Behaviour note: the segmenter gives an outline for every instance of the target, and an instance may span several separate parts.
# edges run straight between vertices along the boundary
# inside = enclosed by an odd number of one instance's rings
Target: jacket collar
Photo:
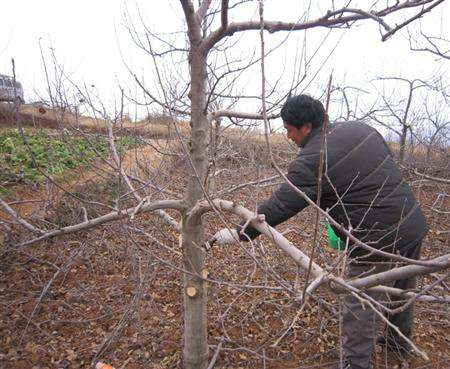
[[[313,137],[321,133],[322,131],[322,126],[317,128],[312,129],[310,133],[300,142],[300,148],[304,148]]]

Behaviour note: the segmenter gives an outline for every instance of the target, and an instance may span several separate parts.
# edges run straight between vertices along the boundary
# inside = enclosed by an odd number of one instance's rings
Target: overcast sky
[[[17,78],[24,85],[27,102],[37,99],[36,93],[44,95],[46,87],[44,68],[39,46],[41,43],[50,73],[53,69],[49,51],[51,47],[67,75],[79,85],[95,86],[95,90],[109,107],[118,96],[118,83],[131,91],[135,88],[125,64],[154,84],[154,72],[151,59],[134,45],[124,26],[124,14],[127,7],[139,30],[141,30],[137,8],[148,28],[157,33],[183,31],[181,7],[178,1],[148,0],[127,1],[119,0],[38,0],[15,0],[2,2],[0,29],[0,73],[11,75],[11,58],[15,57]],[[446,65],[427,53],[410,52],[406,30],[397,34],[388,42],[381,42],[378,24],[367,20],[347,32],[336,30],[327,36],[328,30],[322,29],[308,31],[306,54],[311,57],[319,44],[325,39],[325,43],[313,60],[307,90],[314,95],[317,87],[325,84],[329,74],[333,69],[335,84],[349,85],[364,87],[368,81],[380,76],[401,76],[407,78],[428,78],[439,73],[446,73]],[[278,89],[287,90],[298,65],[294,65],[296,47],[305,40],[303,31],[289,36],[289,42],[268,57],[267,71],[269,84],[279,80]],[[308,5],[309,1],[267,0],[265,8],[266,19],[296,21]],[[450,14],[450,1],[446,1],[413,27],[411,31],[417,31],[419,27],[427,33],[437,36],[450,34],[444,27],[444,14]],[[238,55],[255,50],[259,53],[258,32],[253,32],[249,37],[233,38]],[[231,15],[233,20],[258,19],[255,6],[251,5]],[[249,86],[256,94],[260,88],[259,75],[253,74],[241,77],[242,86]],[[267,50],[287,37],[286,32],[274,35],[267,34]],[[314,0],[311,14],[325,14],[330,1],[321,1],[321,9]],[[176,42],[184,46],[184,36],[181,32],[169,37]],[[327,62],[323,65],[323,60],[333,49],[337,42],[340,42]],[[405,18],[392,17],[391,26]],[[354,1],[353,8],[368,1]],[[338,4],[344,1],[334,1]]]

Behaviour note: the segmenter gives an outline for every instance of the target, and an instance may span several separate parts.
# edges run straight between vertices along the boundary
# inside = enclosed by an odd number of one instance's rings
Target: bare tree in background
[[[421,80],[415,79],[411,81],[400,77],[381,77],[378,79],[382,85],[382,89],[379,93],[381,101],[380,106],[375,108],[369,115],[375,122],[393,132],[398,136],[399,154],[399,162],[402,164],[405,158],[405,151],[407,143],[408,133],[412,134],[414,127],[421,119],[421,113],[420,106],[413,103],[414,98],[421,98],[421,96],[416,97],[419,89],[425,89],[429,84]],[[401,95],[401,84],[406,86],[405,92]],[[393,83],[385,83],[388,81]]]
[[[448,148],[450,136],[450,118],[445,105],[445,101],[439,100],[432,102],[427,99],[424,103],[425,114],[422,125],[422,129],[416,135],[420,135],[426,147],[426,153],[425,162],[427,166],[432,165],[433,153],[445,154],[445,152]]]
[[[380,102],[376,103],[365,115],[377,125],[397,135],[398,145],[398,155],[400,164],[404,164],[406,151],[408,145],[412,151],[415,145],[421,142],[430,149],[439,137],[446,132],[447,122],[446,94],[447,89],[441,77],[428,81],[417,79],[411,80],[400,77],[379,77],[374,83],[377,89]],[[408,135],[411,140],[408,142]],[[427,158],[429,153],[427,149]]]

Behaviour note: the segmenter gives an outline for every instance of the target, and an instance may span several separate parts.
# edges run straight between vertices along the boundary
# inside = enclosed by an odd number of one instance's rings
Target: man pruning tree
[[[361,122],[354,121],[326,125],[325,151],[320,196],[320,207],[328,211],[329,215],[346,228],[358,239],[376,249],[391,253],[397,253],[407,258],[419,259],[422,240],[427,231],[426,220],[408,185],[403,179],[387,145],[381,135],[373,128]],[[289,164],[287,177],[292,184],[304,192],[316,203],[320,155],[324,122],[328,117],[321,102],[304,94],[287,99],[280,112],[288,137],[301,148],[299,155]],[[356,297],[348,294],[345,298],[343,315],[344,347],[347,362],[342,368],[365,369],[370,368],[370,358],[378,333],[380,318],[372,309],[362,305]],[[282,223],[309,205],[290,184],[284,183],[268,199],[258,206],[257,212],[264,215],[267,223],[272,226]],[[347,251],[349,259],[348,278],[384,272],[394,266],[387,258],[353,243],[350,239]],[[208,243],[223,245],[232,243],[239,239],[247,242],[258,236],[259,232],[250,225],[241,224],[236,230],[223,229],[215,234]],[[403,311],[387,318],[407,337],[411,337],[413,318],[413,304]],[[378,339],[388,346],[406,357],[411,351],[410,345],[392,329],[388,328],[383,339]],[[415,288],[415,277],[396,281],[392,286],[402,289]],[[338,229],[332,229],[345,245],[346,236]],[[371,297],[379,301],[388,299],[385,295],[370,293]]]

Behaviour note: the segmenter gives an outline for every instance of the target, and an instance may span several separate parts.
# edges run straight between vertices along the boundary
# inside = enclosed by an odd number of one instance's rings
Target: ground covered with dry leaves
[[[13,248],[14,243],[31,236],[18,228],[3,236],[0,257],[0,368],[91,368],[99,359],[120,368],[182,368],[183,321],[182,298],[182,257],[177,233],[152,214],[145,214],[130,220],[113,223],[88,231],[56,238],[25,248]],[[342,299],[325,289],[318,291],[316,300],[311,300],[301,315],[294,299],[282,286],[302,286],[303,276],[286,256],[264,237],[253,245],[215,248],[207,255],[209,306],[209,323],[208,330],[211,358],[219,345],[220,353],[215,368],[323,368],[338,360],[341,344],[339,320]],[[75,196],[63,195],[40,214],[42,223],[62,226],[81,221],[83,216],[77,197],[85,200],[84,207],[89,217],[100,215],[106,210],[90,201],[110,203],[124,187],[115,177],[104,174],[73,185],[72,192]],[[410,363],[410,368],[450,368],[449,306],[419,303],[416,310],[417,322],[413,341],[429,354],[430,362],[415,357]],[[436,196],[443,189],[432,182],[424,182],[420,188],[414,187],[417,195],[422,203],[430,225],[430,231],[424,243],[423,252],[424,258],[449,251],[448,215],[434,211]],[[308,253],[311,249],[313,211],[306,210],[280,227],[295,245]],[[239,182],[263,177],[261,170],[233,169],[240,158],[228,155],[228,169],[219,174],[217,182],[224,188],[236,184],[236,171],[240,171]],[[247,187],[226,197],[254,209],[259,201],[268,196],[274,187]],[[164,164],[171,166],[158,181],[171,181],[167,187],[176,191],[184,188],[185,174],[176,159]],[[398,359],[378,348],[375,354],[378,369],[396,367]],[[324,246],[316,257],[321,264],[339,256]],[[211,234],[223,226],[214,216],[206,216],[207,233]],[[26,198],[40,191],[22,187],[15,192]],[[238,220],[227,217],[229,225]],[[441,209],[448,207],[447,203],[439,205]],[[419,280],[424,284],[430,277]]]

